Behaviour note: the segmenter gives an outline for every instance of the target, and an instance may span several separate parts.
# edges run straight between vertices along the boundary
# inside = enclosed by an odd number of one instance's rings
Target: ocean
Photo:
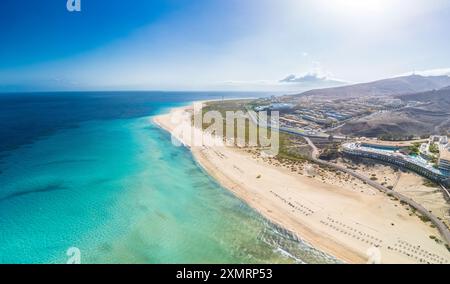
[[[152,116],[193,101],[237,97],[259,97],[267,94],[250,93],[126,92],[85,92],[81,93],[46,93],[0,94],[0,263],[66,263],[69,259],[67,253],[70,247],[79,250],[81,263],[327,263],[335,260],[291,236],[265,219],[214,181],[197,165],[188,149],[171,145],[170,135],[151,123]]]

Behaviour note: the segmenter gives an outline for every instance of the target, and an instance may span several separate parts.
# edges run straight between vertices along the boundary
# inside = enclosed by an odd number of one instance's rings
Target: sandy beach
[[[308,175],[303,169],[296,170],[276,163],[270,159],[259,157],[247,149],[242,149],[235,147],[216,146],[212,147],[189,145],[189,141],[184,141],[199,164],[223,186],[231,191],[238,197],[243,200],[265,217],[291,231],[316,248],[334,256],[347,263],[366,263],[370,262],[391,263],[450,263],[450,253],[442,242],[439,242],[440,236],[436,229],[413,214],[410,208],[354,179],[344,180],[342,175],[339,180]],[[172,109],[169,113],[157,116],[152,120],[166,131],[173,132],[178,125],[173,114],[191,110],[190,106]],[[302,167],[314,167],[314,165],[305,165]]]

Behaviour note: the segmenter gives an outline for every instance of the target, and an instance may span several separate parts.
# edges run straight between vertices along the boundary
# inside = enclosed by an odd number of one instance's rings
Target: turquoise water
[[[149,116],[122,119],[92,120],[78,123],[76,127],[62,129],[28,144],[18,147],[0,160],[0,263],[63,263],[67,262],[66,250],[72,246],[81,249],[81,263],[251,263],[334,262],[334,260],[306,245],[291,238],[218,185],[199,168],[186,148],[172,146],[169,135],[153,124]]]

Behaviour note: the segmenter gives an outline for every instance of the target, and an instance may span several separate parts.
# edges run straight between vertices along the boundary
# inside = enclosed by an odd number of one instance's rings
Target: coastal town
[[[343,126],[348,122],[363,117],[375,116],[379,113],[394,111],[401,108],[416,107],[422,104],[421,102],[404,102],[397,98],[381,97],[367,97],[348,99],[301,98],[295,100],[274,97],[256,102],[257,106],[253,106],[253,111],[280,111],[279,130],[285,132],[312,138],[325,138],[341,142],[341,151],[345,154],[369,158],[389,163],[415,172],[445,187],[450,187],[450,146],[448,137],[444,135],[423,135],[419,137],[408,135],[408,139],[394,140],[385,140],[383,136],[370,138],[351,135],[335,135],[335,130]],[[450,194],[444,189],[449,198]],[[254,118],[253,122],[258,123]]]
[[[257,107],[253,106],[253,111],[280,111],[279,131],[303,137],[314,150],[317,157],[329,150],[326,142],[324,147],[316,147],[312,140],[317,139],[321,145],[325,139],[334,143],[334,150],[341,155],[350,158],[346,160],[348,164],[343,166],[352,168],[351,158],[364,158],[380,164],[384,164],[404,170],[410,171],[428,180],[441,190],[446,201],[450,203],[450,147],[448,135],[397,135],[403,139],[392,139],[392,135],[380,135],[376,137],[367,137],[349,134],[343,135],[335,131],[347,124],[357,120],[370,118],[382,113],[388,113],[398,111],[405,108],[415,108],[427,103],[419,101],[404,101],[393,96],[379,97],[336,98],[306,97],[297,98],[287,97],[274,97],[257,101]],[[314,156],[315,161],[341,170],[335,161],[321,161]],[[393,185],[383,184],[385,190],[393,190]],[[367,182],[374,184],[374,180],[366,177]],[[448,234],[448,219],[446,227],[442,229]],[[254,118],[253,123],[258,123]],[[377,184],[373,186],[380,188]]]

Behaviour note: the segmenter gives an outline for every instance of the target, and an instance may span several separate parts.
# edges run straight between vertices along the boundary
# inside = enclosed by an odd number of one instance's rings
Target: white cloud
[[[281,83],[285,83],[306,84],[316,84],[318,85],[323,84],[328,85],[339,84],[343,84],[347,83],[341,80],[335,79],[334,79],[316,72],[311,72],[298,76],[292,74],[279,81]]]
[[[281,80],[280,79],[280,83],[311,83],[327,81],[327,79],[326,77],[322,77],[316,73],[307,73],[307,74],[297,77],[296,76],[292,74]]]
[[[407,76],[415,74],[415,75],[428,76],[450,76],[450,68],[439,68],[437,69],[433,69],[418,71],[414,71],[405,73],[400,75],[401,76]]]

